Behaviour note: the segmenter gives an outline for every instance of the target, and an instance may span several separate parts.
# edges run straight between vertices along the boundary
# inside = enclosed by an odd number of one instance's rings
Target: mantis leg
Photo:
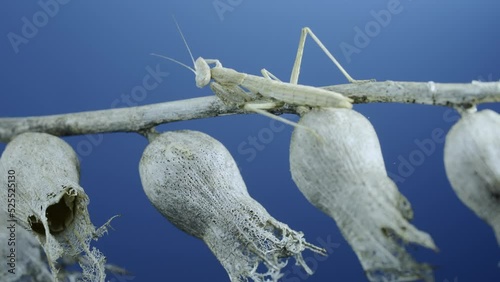
[[[215,64],[215,67],[222,67],[222,65],[219,60],[215,59],[204,59],[207,64]]]
[[[262,75],[267,79],[273,80],[281,82],[281,80],[274,75],[272,73],[265,69],[262,69],[261,72]]]
[[[267,103],[249,103],[245,104],[244,109],[250,111],[257,113],[284,123],[290,125],[294,127],[301,128],[308,131],[321,141],[323,140],[321,136],[313,129],[299,124],[281,117],[268,112],[266,109],[270,109],[275,107],[276,105],[275,103],[269,102]]]
[[[300,72],[300,67],[302,59],[305,43],[306,38],[309,33],[312,38],[342,73],[346,77],[350,83],[361,83],[368,82],[374,80],[357,80],[353,79],[335,58],[328,50],[315,34],[314,34],[310,28],[304,27],[301,32],[301,36],[299,42],[297,53],[290,80],[290,84],[298,84],[298,79]]]
[[[222,100],[225,105],[232,106],[237,106],[239,107],[255,99],[250,93],[245,92],[242,88],[237,85],[233,84],[229,85],[225,85],[218,83],[214,81],[210,83],[210,88],[220,100]]]

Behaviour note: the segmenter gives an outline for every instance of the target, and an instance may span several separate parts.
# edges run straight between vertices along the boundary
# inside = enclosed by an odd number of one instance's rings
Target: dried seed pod
[[[248,277],[256,281],[277,281],[281,275],[280,271],[286,264],[285,258],[292,257],[311,274],[300,253],[307,248],[319,253],[324,253],[325,251],[306,242],[302,233],[290,229],[287,225],[276,220],[257,202],[248,193],[246,187],[233,158],[224,146],[213,138],[203,133],[194,131],[178,131],[164,133],[154,138],[144,151],[139,166],[141,180],[145,193],[157,210],[178,228],[191,235],[201,239],[205,242],[226,270],[232,281],[248,281]],[[265,273],[258,273],[257,269],[262,262],[269,270]]]
[[[301,117],[299,124],[314,129],[322,139],[301,128],[296,128],[292,136],[290,154],[290,161],[292,177],[300,190],[313,205],[334,219],[343,235],[357,255],[370,281],[408,281],[420,279],[433,280],[432,271],[428,265],[416,263],[404,248],[404,243],[411,242],[436,250],[434,242],[428,234],[418,230],[408,222],[413,216],[411,206],[407,200],[398,190],[395,184],[387,175],[377,135],[371,123],[362,115],[350,109],[339,109],[326,108],[310,110]]]
[[[0,269],[0,281],[7,282],[17,282],[21,281],[32,282],[52,282],[53,278],[48,268],[45,255],[37,239],[32,234],[21,227],[16,227],[14,221],[8,221],[7,213],[3,210],[0,210],[0,226],[3,226],[0,230],[0,256],[2,259],[2,266]],[[7,202],[7,199],[1,198],[3,203]]]
[[[50,272],[47,258],[41,245],[37,238],[30,232],[20,226],[16,226],[14,222],[7,214],[4,210],[0,210],[0,226],[6,226],[7,228],[0,228],[0,242],[6,242],[0,245],[0,257],[5,258],[5,267],[0,268],[0,281],[5,282],[53,282],[54,278]],[[58,270],[57,277],[59,281],[78,281],[83,278],[82,274],[74,267],[76,262],[82,259],[82,257],[70,257],[64,254],[56,266]],[[106,264],[106,271],[121,274],[129,273],[124,269],[114,265]],[[8,199],[0,199],[3,201]]]
[[[499,246],[500,244],[500,115],[492,110],[484,110],[476,113],[464,113],[462,117],[450,130],[447,135],[444,150],[444,160],[447,177],[460,200],[482,219],[493,227]]]
[[[7,146],[0,160],[2,164],[1,179],[9,189],[0,189],[0,199],[13,199],[15,206],[4,206],[8,215],[17,219],[16,223],[32,233],[39,241],[45,252],[55,280],[57,276],[56,260],[64,254],[70,256],[76,256],[84,251],[83,258],[89,263],[81,265],[85,281],[104,281],[105,276],[104,269],[105,257],[95,248],[90,249],[89,243],[92,238],[103,232],[105,228],[96,230],[90,221],[87,207],[89,200],[82,187],[79,186],[79,165],[77,157],[72,148],[60,138],[44,133],[24,133],[14,138]]]

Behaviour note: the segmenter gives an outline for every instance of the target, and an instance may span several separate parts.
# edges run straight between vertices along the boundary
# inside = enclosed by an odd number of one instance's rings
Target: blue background
[[[33,116],[123,107],[128,106],[119,99],[141,84],[149,66],[170,73],[157,87],[131,102],[141,105],[211,95],[210,88],[196,89],[192,73],[177,65],[147,54],[157,52],[190,64],[189,57],[170,16],[174,13],[195,56],[220,59],[224,65],[247,73],[257,74],[265,67],[283,80],[288,80],[294,59],[301,27],[310,26],[354,78],[365,79],[413,81],[466,82],[473,80],[500,80],[499,1],[400,1],[402,13],[392,15],[390,23],[371,39],[368,45],[348,60],[339,47],[342,42],[354,45],[355,26],[362,28],[374,18],[370,12],[386,9],[388,1],[116,1],[69,1],[25,44],[19,45],[17,55],[7,36],[10,31],[22,36],[23,16],[31,21],[42,6],[34,1],[5,1],[0,11],[0,90],[0,116]],[[94,224],[99,226],[114,214],[122,214],[113,223],[114,230],[96,243],[112,263],[125,267],[135,274],[128,277],[109,277],[117,281],[228,281],[225,271],[203,242],[181,232],[163,218],[149,203],[142,189],[138,172],[138,163],[147,141],[137,134],[117,133],[98,136],[78,136],[65,138],[77,151],[81,160],[81,183],[91,198],[89,209]],[[292,127],[286,126],[252,158],[237,147],[252,148],[246,142],[270,125],[270,119],[256,115],[245,115],[181,122],[159,126],[160,130],[190,129],[203,131],[218,139],[230,150],[240,167],[250,193],[276,218],[305,233],[310,242],[330,239],[339,244],[326,260],[315,264],[316,273],[307,281],[366,281],[359,262],[331,219],[308,203],[291,180],[288,158]],[[479,219],[459,201],[447,181],[443,165],[443,144],[437,144],[437,149],[397,185],[413,204],[415,214],[414,225],[430,233],[440,249],[439,254],[419,247],[411,251],[418,259],[435,265],[436,281],[500,281],[500,252],[491,228]],[[419,150],[414,141],[430,138],[434,129],[439,128],[446,132],[453,124],[447,116],[458,116],[445,107],[392,104],[355,105],[355,109],[370,119],[378,133],[388,171],[397,175],[402,159],[408,160],[411,153]],[[299,83],[316,86],[346,83],[345,79],[321,51],[308,39]],[[214,7],[214,3],[232,3],[231,9],[219,15]],[[500,111],[499,103],[479,106]],[[297,121],[296,116],[284,116]]]

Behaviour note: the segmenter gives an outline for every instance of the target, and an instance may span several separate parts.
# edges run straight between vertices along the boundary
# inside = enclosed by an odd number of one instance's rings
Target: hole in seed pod
[[[57,203],[52,205],[48,207],[45,214],[47,219],[50,233],[54,235],[61,232],[65,230],[65,228],[71,224],[74,218],[74,209],[76,202],[76,197],[73,195],[64,194]],[[42,222],[39,218],[34,215],[28,216],[28,222],[32,230],[37,233],[41,235],[45,235],[45,229]]]
[[[496,201],[500,201],[500,193],[492,192],[491,194],[492,198]]]
[[[31,229],[35,232],[42,235],[45,235],[45,229],[41,221],[34,215],[30,215],[28,218],[28,222],[30,226]]]
[[[383,228],[385,227],[381,228],[382,233],[388,238],[394,239],[395,235],[393,231],[389,228]]]
[[[71,224],[74,218],[74,211],[75,201],[76,197],[71,195],[65,194],[57,203],[48,207],[46,213],[49,229],[51,234],[56,234],[61,232],[65,230],[65,228]]]

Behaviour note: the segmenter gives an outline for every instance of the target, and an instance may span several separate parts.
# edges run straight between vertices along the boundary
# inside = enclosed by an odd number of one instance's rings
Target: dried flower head
[[[362,115],[351,109],[312,109],[301,117],[299,124],[315,130],[321,139],[301,128],[295,128],[291,141],[290,160],[292,177],[300,190],[311,203],[334,219],[343,235],[357,255],[370,281],[407,281],[421,279],[432,281],[432,271],[428,265],[416,263],[404,248],[404,243],[411,242],[433,249],[437,249],[432,239],[428,234],[418,230],[408,222],[414,214],[408,201],[398,190],[395,184],[387,175],[377,135],[371,123]]]
[[[307,248],[319,253],[324,253],[324,250],[307,243],[302,233],[290,229],[287,225],[276,220],[257,202],[248,194],[247,189],[234,160],[225,147],[215,139],[203,133],[194,131],[165,132],[157,137],[146,147],[140,162],[140,174],[143,187],[148,198],[158,211],[177,227],[187,233],[203,240],[221,263],[232,281],[248,281],[248,277],[256,281],[277,281],[283,275],[279,272],[286,264],[285,258],[294,257],[301,266],[311,273],[300,254]],[[258,273],[258,266],[263,263],[267,268],[267,273]]]
[[[447,177],[460,200],[482,219],[493,227],[499,246],[500,244],[500,115],[492,110],[484,110],[476,113],[464,113],[461,119],[451,128],[446,137],[444,152],[444,160]]]
[[[12,175],[15,179],[14,186],[7,184],[3,187],[13,187],[9,189],[0,189],[0,199],[15,199],[15,208],[3,205],[9,217],[16,219],[18,224],[27,230],[38,239],[46,254],[55,280],[57,276],[56,261],[64,254],[68,256],[76,256],[83,252],[87,263],[81,265],[85,281],[104,281],[105,276],[104,271],[105,257],[95,248],[90,249],[90,240],[103,232],[106,228],[97,230],[90,221],[87,207],[89,200],[83,188],[79,186],[79,165],[77,157],[72,148],[60,138],[44,133],[24,133],[14,138],[7,146],[0,160],[2,164],[2,181],[10,181]]]

